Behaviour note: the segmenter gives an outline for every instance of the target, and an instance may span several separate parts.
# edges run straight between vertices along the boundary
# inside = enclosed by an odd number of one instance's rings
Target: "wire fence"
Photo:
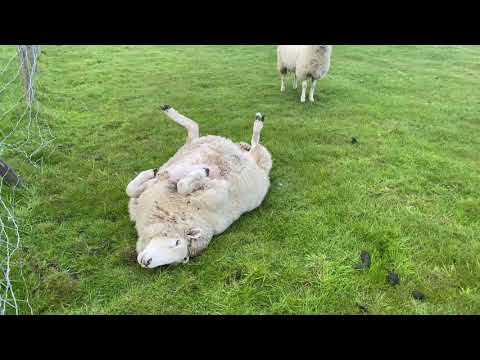
[[[43,151],[51,145],[54,139],[48,124],[42,120],[41,104],[37,97],[37,79],[39,71],[39,60],[42,49],[37,45],[0,46],[0,315],[33,312],[28,297],[28,291],[21,291],[25,298],[19,299],[16,294],[19,287],[26,284],[24,283],[20,256],[21,252],[21,225],[16,215],[18,204],[19,194],[25,185],[20,173],[19,169],[26,171],[41,171],[43,163]],[[18,166],[15,171],[13,165]]]

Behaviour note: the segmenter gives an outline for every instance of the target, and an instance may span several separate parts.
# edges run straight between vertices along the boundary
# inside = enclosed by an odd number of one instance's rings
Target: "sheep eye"
[[[177,240],[175,246],[179,246],[180,242],[180,240]]]

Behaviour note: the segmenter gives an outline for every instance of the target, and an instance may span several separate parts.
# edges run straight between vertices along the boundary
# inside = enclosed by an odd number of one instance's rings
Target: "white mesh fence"
[[[15,314],[31,312],[31,308],[28,299],[28,291],[22,289],[23,298],[21,299],[16,295],[19,288],[24,286],[21,263],[19,257],[21,253],[21,225],[16,216],[19,194],[22,190],[21,174],[19,168],[30,171],[40,172],[43,164],[43,152],[53,142],[53,137],[49,127],[41,118],[41,104],[37,97],[37,77],[39,70],[39,60],[41,49],[39,45],[20,45],[16,46],[0,46],[0,314]],[[19,167],[14,169],[14,164]]]

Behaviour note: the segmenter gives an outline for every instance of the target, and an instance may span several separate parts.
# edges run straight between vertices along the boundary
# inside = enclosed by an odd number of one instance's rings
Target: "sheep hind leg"
[[[269,173],[272,167],[272,161],[270,153],[260,143],[260,134],[263,127],[265,117],[261,113],[257,113],[256,119],[254,125],[250,154],[260,168],[264,169],[267,174]]]
[[[310,102],[314,102],[314,96],[316,88],[317,82],[317,80],[313,80],[312,83],[310,90],[309,99]]]
[[[294,75],[293,84],[293,89],[297,89],[298,87],[298,83],[296,75],[294,73],[293,77]]]
[[[187,144],[192,142],[200,136],[199,132],[199,128],[198,124],[194,121],[178,113],[175,109],[168,105],[164,105],[162,108],[163,112],[171,119],[180,125],[187,129],[188,135],[187,140]]]
[[[252,149],[257,145],[260,143],[260,135],[263,128],[264,120],[264,115],[260,113],[256,113],[256,118],[254,124],[253,133],[252,137],[251,144]]]
[[[279,71],[281,76],[281,91],[282,93],[285,92],[286,88],[286,84],[288,81],[287,82],[288,70],[285,68],[279,67]]]
[[[309,81],[305,80],[303,81],[302,82],[302,87],[301,102],[304,103],[305,103],[306,99],[306,91],[308,86],[308,82]]]
[[[270,154],[264,146],[260,144],[256,145],[250,152],[250,156],[251,155],[258,166],[260,168],[264,170],[266,174],[269,174],[271,170],[272,166],[272,159]]]

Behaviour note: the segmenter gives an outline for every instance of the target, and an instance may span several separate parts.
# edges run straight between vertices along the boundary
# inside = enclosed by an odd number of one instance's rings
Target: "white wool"
[[[260,206],[268,191],[270,184],[269,177],[272,161],[269,152],[260,144],[255,145],[246,151],[245,144],[237,144],[228,139],[217,136],[196,137],[189,132],[189,141],[166,163],[160,168],[155,177],[152,169],[140,174],[127,186],[127,194],[131,197],[129,205],[130,218],[135,222],[138,235],[137,248],[139,264],[150,268],[166,264],[188,261],[189,257],[196,256],[207,247],[213,236],[222,233],[243,214]],[[175,120],[180,116],[173,109],[164,112]],[[256,126],[254,131],[260,132],[262,126]]]

